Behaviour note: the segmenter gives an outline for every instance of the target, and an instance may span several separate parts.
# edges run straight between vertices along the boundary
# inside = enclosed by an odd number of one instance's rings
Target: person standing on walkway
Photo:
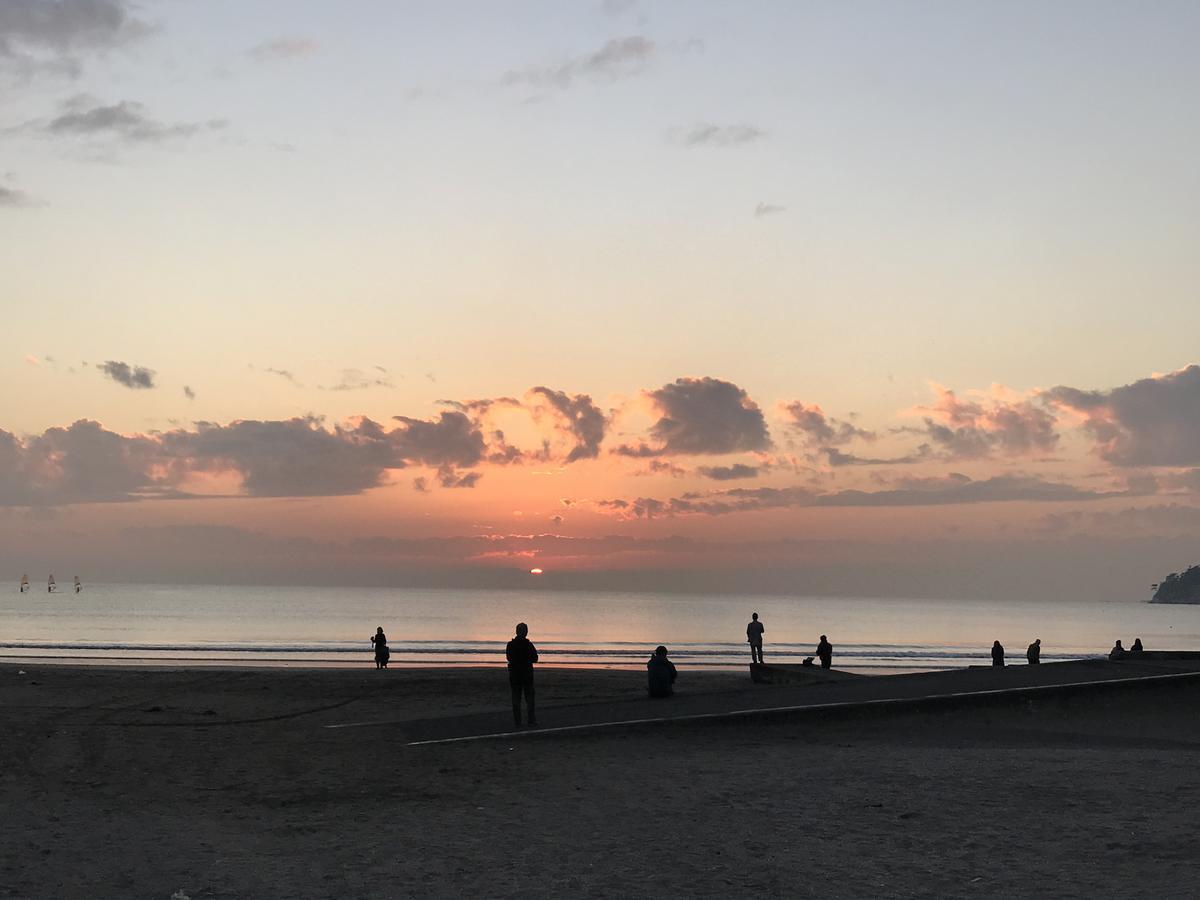
[[[747,635],[747,640],[750,646],[752,657],[752,664],[757,663],[762,665],[763,659],[762,654],[764,626],[759,620],[758,612],[753,612],[751,623],[748,623],[746,631]]]
[[[506,651],[514,721],[516,728],[521,726],[521,697],[524,696],[527,713],[527,723],[531,726],[536,726],[534,682],[534,665],[538,660],[538,652],[533,643],[528,640],[528,625],[522,622],[516,625],[515,636],[506,646]]]
[[[1029,665],[1035,665],[1040,663],[1040,638],[1029,645],[1027,649],[1027,660]]]
[[[390,651],[387,644],[387,638],[383,630],[382,626],[379,626],[376,633],[370,639],[374,649],[374,658],[377,669],[381,669],[386,668],[390,657]]]
[[[830,669],[832,663],[833,647],[829,642],[826,635],[821,635],[819,643],[816,650],[817,655],[820,660],[821,667],[825,669]]]
[[[992,664],[995,667],[1004,667],[1005,663],[1004,658],[1004,649],[1000,642],[996,639],[991,650]]]
[[[673,685],[677,677],[677,671],[674,665],[668,658],[668,651],[665,646],[659,645],[647,663],[649,697],[654,698],[664,698],[673,695]]]

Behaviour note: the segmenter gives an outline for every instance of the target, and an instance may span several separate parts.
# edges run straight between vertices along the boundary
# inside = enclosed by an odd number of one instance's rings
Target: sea
[[[797,664],[813,654],[820,635],[827,634],[835,649],[835,667],[866,673],[921,671],[989,664],[992,641],[1000,640],[1010,660],[1023,663],[1026,645],[1040,637],[1043,662],[1104,656],[1118,638],[1127,646],[1139,636],[1147,649],[1200,649],[1200,606],[1067,599],[1050,602],[819,596],[748,596],[653,593],[89,583],[77,594],[69,583],[49,594],[44,583],[23,594],[14,588],[0,596],[0,661],[68,661],[77,663],[309,667],[372,665],[371,635],[382,625],[389,640],[392,666],[503,666],[505,645],[518,621],[526,622],[545,666],[640,669],[656,645],[663,644],[682,668],[735,669],[749,663],[744,627],[756,611],[765,625],[765,661]]]

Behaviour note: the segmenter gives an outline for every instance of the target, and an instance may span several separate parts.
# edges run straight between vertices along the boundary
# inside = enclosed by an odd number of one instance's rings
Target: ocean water
[[[1148,649],[1200,649],[1200,606],[1080,601],[1041,603],[800,596],[731,596],[625,593],[125,584],[89,584],[77,595],[67,583],[50,595],[42,584],[21,595],[15,585],[0,597],[0,658],[257,665],[372,665],[371,634],[382,624],[392,650],[391,665],[502,665],[504,645],[518,620],[527,622],[545,666],[641,667],[655,645],[666,644],[680,667],[740,668],[749,662],[744,626],[756,611],[766,626],[765,660],[795,663],[812,654],[822,632],[835,644],[835,666],[865,672],[941,669],[989,663],[992,640],[1000,639],[1011,661],[1023,663],[1025,647],[1037,636],[1042,639],[1044,661],[1105,655],[1117,637],[1127,645],[1140,636]]]

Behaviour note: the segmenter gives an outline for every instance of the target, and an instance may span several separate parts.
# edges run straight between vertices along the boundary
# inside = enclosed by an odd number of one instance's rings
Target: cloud
[[[915,453],[899,457],[878,458],[874,457],[862,457],[851,453],[847,453],[835,447],[821,447],[819,451],[825,455],[828,463],[832,467],[898,465],[912,464],[929,460],[932,454],[928,444],[922,444]]]
[[[385,373],[382,377],[371,376],[356,368],[342,369],[339,382],[335,384],[321,389],[339,392],[361,390],[377,387],[392,388],[396,385],[386,376],[386,370],[374,367]]]
[[[316,52],[318,46],[315,41],[305,38],[280,38],[261,43],[247,50],[246,55],[258,62],[266,62],[280,60],[289,60],[308,56]]]
[[[664,455],[714,455],[738,452],[768,450],[772,444],[762,412],[745,391],[733,383],[709,377],[699,378],[681,378],[645,395],[662,415],[651,428],[651,438],[661,443],[659,447],[622,445],[616,449],[617,454],[635,457],[650,457]]]
[[[267,373],[275,375],[289,382],[298,387],[302,386],[294,374],[289,370],[267,367],[262,370]]]
[[[698,467],[696,471],[703,477],[718,481],[745,479],[758,477],[761,467],[739,463],[726,466]]]
[[[82,71],[81,54],[106,52],[143,37],[153,31],[153,26],[132,14],[133,5],[125,0],[4,0],[0,5],[0,68],[23,79],[43,72],[78,78]]]
[[[156,373],[152,370],[139,366],[131,366],[125,362],[108,360],[99,367],[105,376],[130,389],[151,389],[155,387],[154,379]]]
[[[711,146],[724,147],[746,144],[760,139],[765,136],[764,132],[756,127],[748,125],[733,125],[723,126],[710,123],[700,123],[687,128],[670,131],[670,137],[677,142],[689,147]],[[782,211],[774,208],[770,211]]]
[[[156,440],[140,436],[128,437],[108,431],[95,421],[80,420],[68,427],[52,427],[40,435],[23,440],[8,432],[0,430],[0,506],[43,506],[75,503],[125,501],[163,493],[169,490],[169,479],[157,473],[161,459],[161,448]]]
[[[1040,518],[1035,530],[1051,532],[1080,531],[1086,530],[1109,533],[1123,537],[1151,534],[1172,534],[1195,535],[1200,534],[1200,507],[1172,504],[1125,508],[1121,510],[1089,513],[1079,510],[1049,514]]]
[[[1042,394],[1051,405],[1082,417],[1084,429],[1094,438],[1097,455],[1109,463],[1122,466],[1175,466],[1200,464],[1200,365],[1191,365],[1173,373],[1152,376],[1108,391],[1083,390],[1061,385]]]
[[[168,123],[151,117],[142,103],[127,100],[112,104],[106,104],[86,94],[80,94],[66,100],[60,105],[59,114],[51,119],[30,120],[20,127],[18,131],[37,133],[47,137],[103,138],[132,143],[155,143],[192,136],[201,132],[222,129],[226,123],[221,120],[210,120],[206,122],[184,122]]]
[[[451,467],[443,467],[438,474],[439,482],[443,488],[474,488],[483,476],[481,472],[471,472],[460,475]]]
[[[391,433],[397,455],[408,461],[436,467],[473,467],[483,460],[486,448],[484,438],[479,426],[464,413],[457,411],[441,412],[437,420],[424,420],[400,416],[392,417],[402,425]]]
[[[595,459],[599,454],[599,448],[604,439],[608,420],[602,411],[596,407],[589,395],[583,394],[571,395],[542,386],[531,389],[530,395],[543,397],[562,422],[561,427],[575,439],[575,445],[568,454],[565,462],[569,463],[584,459]],[[534,415],[538,416],[538,407],[534,407]]]
[[[5,187],[0,184],[0,208],[7,207],[13,208],[18,207],[26,207],[34,205],[31,198],[25,193],[18,190]]]
[[[968,401],[959,399],[953,391],[933,383],[937,398],[933,405],[914,407],[913,413],[924,414],[924,429],[909,429],[925,434],[934,446],[942,451],[945,458],[958,460],[986,458],[995,450],[1011,456],[1052,452],[1056,447],[1060,437],[1055,430],[1056,418],[1052,413],[1028,400],[1014,396],[1005,388],[994,386],[991,395]]]
[[[195,392],[189,385],[184,385],[182,390],[186,398],[190,400],[194,400],[196,396]]]
[[[772,204],[761,202],[756,205],[753,215],[757,218],[783,213],[787,210],[786,206]]]
[[[824,494],[805,487],[783,487],[739,488],[708,492],[692,492],[664,500],[643,497],[632,500],[600,500],[593,504],[602,510],[612,512],[623,518],[642,519],[692,515],[715,516],[741,512],[800,507],[820,508],[835,507],[914,507],[1003,502],[1044,502],[1087,501],[1127,496],[1127,492],[1101,492],[1082,489],[1066,483],[1047,481],[1035,476],[1007,474],[977,481],[956,472],[947,476],[904,480],[899,487],[880,491],[845,490]]]
[[[786,417],[789,428],[801,435],[807,444],[829,447],[846,444],[856,439],[873,441],[878,437],[875,432],[860,428],[849,422],[828,418],[820,406],[816,404],[808,405],[800,401],[782,404],[782,410]]]
[[[641,35],[610,40],[593,52],[569,58],[557,64],[534,66],[511,70],[503,74],[500,80],[503,85],[521,85],[538,88],[566,89],[580,79],[611,82],[640,75],[656,53],[656,44]]]

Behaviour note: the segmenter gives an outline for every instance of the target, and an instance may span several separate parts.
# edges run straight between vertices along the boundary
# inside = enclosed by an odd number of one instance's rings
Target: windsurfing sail
[[[79,593],[82,589],[82,585],[79,576],[74,576],[74,587],[75,593]]]
[[[56,588],[56,583],[53,575],[51,574],[48,580],[48,592],[55,592]]]
[[[29,580],[27,574],[23,574],[21,579],[20,586],[20,592],[23,593],[28,591],[30,586]]]

